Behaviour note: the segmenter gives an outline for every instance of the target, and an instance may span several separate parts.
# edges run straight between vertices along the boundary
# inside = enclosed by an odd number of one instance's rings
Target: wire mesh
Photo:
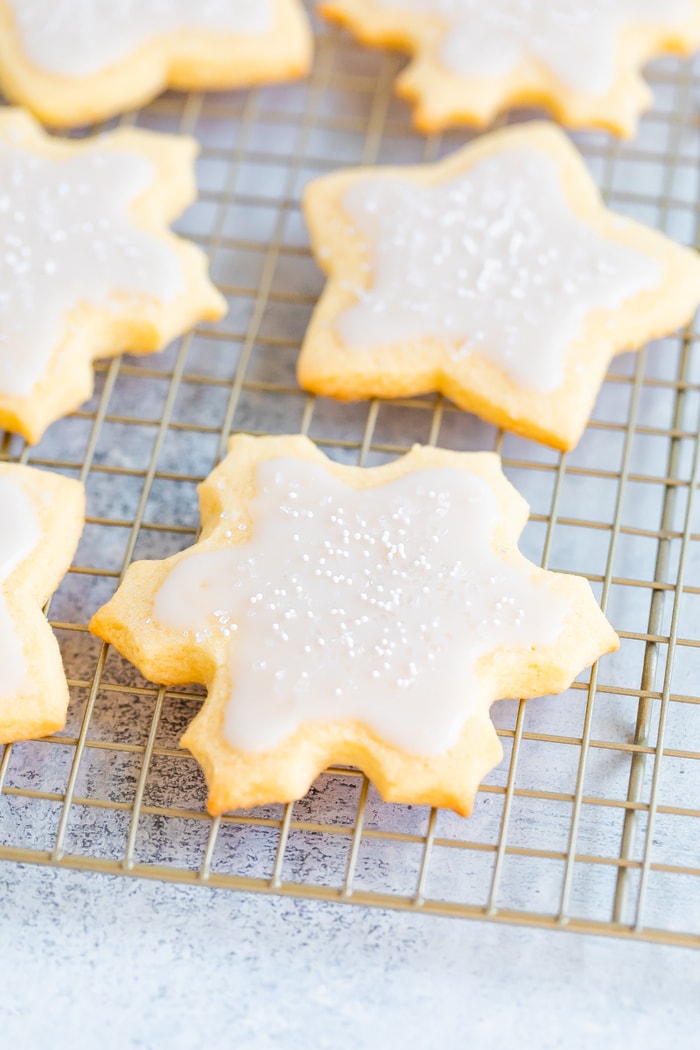
[[[0,858],[186,882],[700,946],[700,683],[698,679],[700,572],[698,505],[700,374],[697,328],[615,361],[579,449],[566,457],[492,428],[436,397],[345,405],[314,398],[299,390],[294,377],[295,356],[323,280],[310,255],[298,202],[307,179],[347,164],[431,160],[465,142],[465,131],[424,139],[411,131],[407,109],[390,92],[402,58],[360,49],[341,33],[317,25],[317,59],[308,83],[212,96],[168,95],[120,122],[196,135],[202,147],[198,171],[201,198],[177,226],[209,254],[213,277],[229,301],[230,315],[216,326],[196,328],[159,356],[118,359],[97,368],[95,396],[80,411],[54,425],[35,449],[6,434],[0,442],[0,458],[51,468],[86,482],[89,520],[72,569],[49,607],[68,671],[72,699],[66,729],[50,739],[7,746],[0,762]],[[166,556],[192,543],[198,530],[195,488],[220,458],[231,432],[309,434],[332,458],[371,466],[401,454],[417,441],[457,449],[496,449],[533,511],[521,548],[541,564],[586,575],[622,638],[622,650],[582,677],[564,697],[494,705],[493,714],[506,757],[484,781],[471,819],[420,807],[385,805],[356,769],[331,768],[299,803],[207,817],[202,772],[177,741],[201,703],[201,689],[158,689],[86,631],[89,616],[110,596],[132,558]],[[698,239],[700,131],[695,117],[700,66],[664,59],[649,70],[656,101],[634,141],[623,145],[596,133],[574,136],[610,205],[694,246]]]

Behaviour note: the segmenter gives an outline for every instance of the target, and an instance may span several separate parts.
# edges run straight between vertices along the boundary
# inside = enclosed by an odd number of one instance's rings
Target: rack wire
[[[95,396],[81,410],[56,424],[35,449],[6,434],[0,441],[0,458],[51,468],[86,482],[89,520],[73,568],[49,607],[68,673],[72,699],[66,729],[50,739],[7,746],[0,762],[0,859],[238,889],[700,946],[700,517],[698,506],[700,371],[697,328],[615,361],[583,441],[568,457],[500,432],[436,397],[345,405],[313,398],[299,389],[294,378],[295,355],[323,280],[311,259],[298,203],[306,180],[346,164],[432,160],[467,140],[465,131],[423,139],[410,129],[408,110],[390,92],[402,58],[358,48],[343,34],[317,24],[317,59],[308,83],[214,96],[169,95],[119,122],[197,135],[202,147],[199,169],[200,199],[177,227],[208,251],[214,277],[231,304],[228,319],[188,334],[160,356],[117,359],[97,368]],[[335,768],[322,775],[304,801],[209,818],[201,770],[177,741],[201,703],[201,689],[158,689],[86,631],[90,615],[114,590],[133,557],[164,557],[194,542],[198,527],[195,487],[220,458],[233,431],[308,433],[331,457],[369,466],[399,455],[416,441],[460,449],[495,448],[534,510],[521,547],[544,565],[585,574],[622,637],[622,650],[582,677],[564,697],[496,704],[492,711],[506,757],[484,781],[471,819],[420,807],[385,805],[356,769]],[[700,133],[696,110],[700,65],[663,60],[649,71],[656,100],[635,141],[623,145],[600,133],[575,136],[610,205],[695,246],[698,238]]]

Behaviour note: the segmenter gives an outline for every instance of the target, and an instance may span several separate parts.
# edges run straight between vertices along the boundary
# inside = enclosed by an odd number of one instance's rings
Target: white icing
[[[27,396],[43,375],[68,326],[70,314],[82,304],[118,309],[118,296],[138,297],[140,306],[147,300],[169,301],[185,288],[180,261],[166,244],[130,223],[129,205],[154,182],[153,164],[140,155],[93,148],[64,159],[49,159],[30,152],[19,142],[0,141],[0,393],[13,396]]]
[[[378,6],[396,11],[441,15],[449,28],[441,48],[441,55],[446,65],[455,72],[472,77],[504,77],[529,60],[536,60],[573,88],[597,96],[605,95],[614,83],[617,41],[622,30],[633,24],[648,23],[672,28],[683,24],[692,14],[690,0],[377,0]]]
[[[336,327],[345,346],[356,351],[411,342],[430,337],[444,341],[447,352],[458,361],[476,352],[503,368],[517,384],[543,393],[556,389],[563,382],[567,348],[579,334],[587,314],[596,309],[614,310],[640,292],[657,287],[663,274],[657,260],[599,237],[574,214],[564,194],[556,164],[544,154],[516,147],[478,162],[466,173],[432,188],[395,178],[362,180],[345,193],[342,206],[366,244],[372,279],[369,289],[352,288],[359,301],[339,317]]]
[[[17,628],[10,615],[6,599],[6,584],[11,574],[38,544],[41,534],[39,522],[30,498],[16,479],[6,475],[0,475],[0,696],[7,697],[18,694],[26,680],[27,666]]]
[[[8,0],[26,51],[31,60],[47,72],[72,77],[87,76],[95,74],[125,58],[156,37],[184,30],[223,33],[262,34],[272,26],[272,0]]]
[[[188,555],[172,570],[155,597],[154,618],[162,626],[182,632],[182,645],[201,643],[219,632],[230,646],[232,693],[225,715],[225,735],[232,747],[258,753],[275,747],[304,723],[359,720],[389,743],[414,754],[441,754],[455,744],[479,697],[478,659],[500,648],[512,650],[556,643],[570,607],[562,596],[531,582],[528,569],[504,562],[490,546],[500,513],[496,498],[487,481],[463,471],[441,468],[419,471],[378,487],[357,491],[336,480],[323,466],[293,459],[276,459],[258,465],[250,538],[241,545]],[[246,528],[241,519],[229,519],[229,535]]]

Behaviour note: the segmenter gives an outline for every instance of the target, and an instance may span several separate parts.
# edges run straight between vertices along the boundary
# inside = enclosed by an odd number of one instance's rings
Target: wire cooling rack
[[[411,131],[407,109],[390,92],[402,58],[361,49],[342,34],[320,26],[314,74],[305,84],[213,96],[169,95],[121,122],[198,136],[200,198],[178,227],[208,251],[214,278],[230,302],[229,316],[217,326],[194,330],[160,356],[115,360],[97,369],[96,394],[80,411],[54,425],[33,450],[7,435],[0,442],[0,458],[50,468],[85,481],[89,520],[74,566],[49,608],[67,666],[72,698],[66,730],[50,739],[6,747],[0,765],[0,858],[193,883],[700,946],[700,518],[698,508],[700,366],[696,329],[616,360],[581,446],[567,457],[498,431],[437,397],[343,405],[308,396],[296,386],[294,367],[299,344],[323,281],[310,256],[298,203],[307,179],[347,164],[432,160],[467,140],[465,131],[426,140]],[[418,807],[383,804],[358,771],[332,768],[301,802],[208,818],[202,774],[177,741],[201,703],[201,690],[159,690],[86,631],[89,615],[112,594],[132,558],[167,556],[193,542],[198,528],[195,485],[212,469],[232,432],[305,432],[337,460],[370,465],[398,456],[416,441],[458,449],[496,449],[534,511],[521,547],[542,565],[585,574],[622,637],[622,649],[581,678],[564,697],[496,704],[493,713],[506,757],[483,784],[471,819]],[[688,245],[698,242],[700,140],[696,109],[700,67],[668,60],[649,71],[657,102],[634,142],[622,145],[599,133],[575,138],[612,208],[648,222]]]

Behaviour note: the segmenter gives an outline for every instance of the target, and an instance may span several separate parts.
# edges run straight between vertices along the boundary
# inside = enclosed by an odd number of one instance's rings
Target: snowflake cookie
[[[458,453],[417,446],[400,460],[371,470],[331,463],[306,437],[233,437],[228,457],[200,487],[203,533],[197,545],[161,562],[132,564],[114,598],[94,616],[89,629],[124,653],[149,679],[171,686],[197,680],[209,687],[206,703],[182,740],[205,769],[211,812],[302,798],[318,773],[334,762],[361,766],[386,800],[448,806],[467,815],[481,779],[501,758],[501,747],[487,712],[499,697],[530,697],[565,690],[579,671],[619,644],[584,579],[538,569],[520,553],[516,543],[529,515],[527,505],[504,478],[495,453]]]
[[[583,431],[611,357],[688,323],[700,301],[700,258],[657,232],[607,211],[578,153],[563,133],[551,124],[528,124],[491,133],[439,163],[417,167],[356,169],[321,177],[308,185],[303,206],[317,260],[330,278],[306,333],[298,368],[301,385],[314,392],[343,399],[407,396],[439,390],[463,407],[505,428],[565,450],[574,446]]]
[[[196,196],[193,171],[197,145],[192,139],[124,129],[88,142],[51,139],[23,110],[0,110],[0,426],[23,434],[30,443],[38,440],[49,423],[76,407],[92,393],[92,360],[128,350],[139,354],[158,350],[200,320],[215,320],[225,313],[225,301],[208,281],[205,256],[195,247],[172,234],[166,227]]]
[[[669,51],[690,55],[700,44],[700,0],[327,0],[319,6],[322,14],[347,26],[367,45],[400,47],[416,56],[397,82],[397,93],[415,104],[414,118],[417,129],[430,133],[458,123],[486,126],[501,112],[513,106],[545,105],[564,123],[573,127],[601,127],[624,136],[633,135],[640,114],[649,106],[653,95],[640,75],[640,67],[652,56]]]
[[[43,606],[70,566],[84,523],[84,490],[80,483],[62,476],[14,464],[0,463],[0,744],[47,735],[64,727],[68,704],[68,689],[56,639],[42,611]]]
[[[189,90],[228,89],[297,78],[308,71],[312,56],[312,36],[300,0],[0,0],[0,86],[9,99],[23,104],[49,124],[65,127],[101,120],[146,103],[168,87]]]

